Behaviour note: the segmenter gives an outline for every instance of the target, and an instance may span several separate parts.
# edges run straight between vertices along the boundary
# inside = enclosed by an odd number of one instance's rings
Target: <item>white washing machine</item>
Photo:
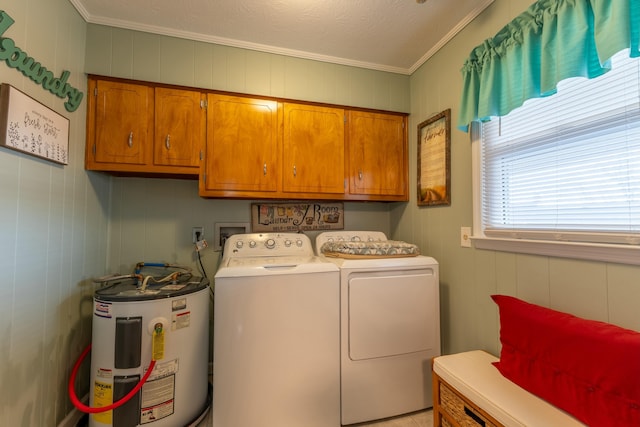
[[[221,264],[215,276],[213,409],[213,427],[335,427],[340,425],[339,272],[335,264],[324,261],[314,253],[311,241],[303,234],[290,233],[235,234],[226,241]]]
[[[340,267],[341,335],[341,423],[345,425],[394,416],[427,408],[432,406],[431,359],[440,354],[439,267],[435,259],[425,256],[391,257],[377,258],[373,254],[348,258],[326,257]],[[328,242],[351,241],[371,242],[388,240],[384,233],[367,231],[322,232],[316,238],[316,253],[320,255],[324,244]]]

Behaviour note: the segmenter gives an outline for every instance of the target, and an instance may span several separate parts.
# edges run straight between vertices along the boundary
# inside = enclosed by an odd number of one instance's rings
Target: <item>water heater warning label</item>
[[[93,403],[94,407],[104,407],[112,404],[113,400],[113,388],[112,384],[98,381],[94,381],[94,396]],[[101,412],[93,414],[94,421],[98,423],[111,424],[112,422],[112,411]]]
[[[150,423],[169,416],[174,413],[175,386],[175,375],[170,375],[146,382],[142,389],[141,414],[141,424]]]
[[[112,304],[110,303],[103,302],[99,301],[95,301],[94,308],[94,315],[101,317],[107,318],[111,318],[112,316]]]
[[[172,330],[176,330],[188,327],[190,326],[190,322],[191,312],[187,311],[187,312],[178,313],[173,315],[172,322]]]
[[[176,299],[172,301],[172,311],[178,311],[183,310],[187,308],[187,299],[185,298],[179,298],[181,299]]]

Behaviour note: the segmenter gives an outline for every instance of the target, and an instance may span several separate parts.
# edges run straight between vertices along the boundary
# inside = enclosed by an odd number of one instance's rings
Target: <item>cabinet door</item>
[[[250,98],[208,94],[206,156],[204,175],[204,196],[208,190],[226,190],[256,192],[276,192],[280,166],[278,160],[279,152],[279,126],[278,103],[274,101]]]
[[[201,146],[204,141],[205,125],[204,110],[200,102],[204,100],[202,93],[195,91],[166,88],[155,88],[155,111],[154,164],[168,166],[181,166],[197,168],[200,164],[199,157]]]
[[[351,194],[382,196],[407,196],[407,153],[405,123],[405,116],[357,111],[350,111],[348,122],[349,180]]]
[[[149,163],[151,152],[151,140],[153,129],[153,87],[120,82],[98,80],[96,84],[95,97],[95,138],[93,147],[94,161],[100,163],[111,163],[143,165]]]
[[[285,103],[284,108],[283,172],[283,191],[301,193],[334,193],[343,195],[345,191],[344,110],[337,108],[330,108],[311,105]]]

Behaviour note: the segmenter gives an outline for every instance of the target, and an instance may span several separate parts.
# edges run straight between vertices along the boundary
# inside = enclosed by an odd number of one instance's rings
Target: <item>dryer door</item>
[[[349,356],[352,361],[385,357],[423,351],[437,348],[439,337],[438,329],[439,321],[439,299],[437,274],[431,269],[407,271],[388,271],[364,273],[354,273],[349,276],[349,315]]]

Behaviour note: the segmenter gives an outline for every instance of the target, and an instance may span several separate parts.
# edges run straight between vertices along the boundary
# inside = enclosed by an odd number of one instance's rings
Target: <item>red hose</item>
[[[135,387],[126,395],[124,397],[108,406],[100,407],[91,407],[83,404],[78,398],[75,391],[75,379],[80,366],[82,362],[91,349],[91,344],[89,344],[81,354],[74,366],[71,375],[68,386],[69,397],[74,406],[81,411],[87,413],[99,413],[108,411],[116,408],[122,405],[128,401],[137,393],[147,380],[155,367],[156,361],[152,359],[145,374]]]

